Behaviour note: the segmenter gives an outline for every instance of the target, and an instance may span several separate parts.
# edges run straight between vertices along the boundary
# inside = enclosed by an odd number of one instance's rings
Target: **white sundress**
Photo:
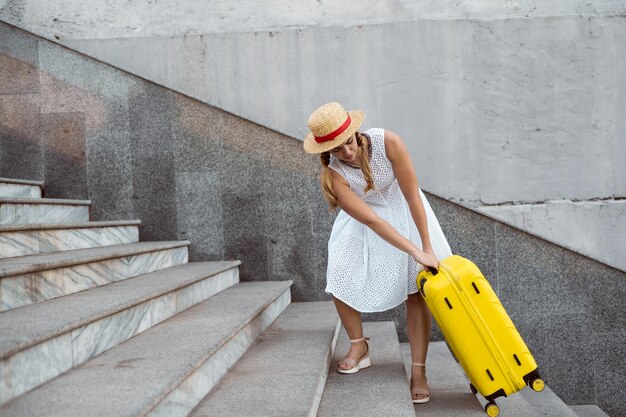
[[[337,298],[360,312],[378,312],[387,310],[395,307],[407,299],[407,295],[417,292],[416,278],[419,271],[423,270],[423,266],[415,262],[411,256],[388,243],[380,237],[371,229],[340,210],[333,226],[328,244],[327,286],[325,291],[332,294]],[[375,128],[363,132],[370,138],[372,151],[370,162],[375,189],[364,193],[366,182],[360,168],[353,168],[331,155],[330,168],[336,171],[348,181],[351,189],[380,217],[384,219],[402,235],[422,249],[422,244],[418,230],[413,220],[407,203],[392,169],[392,165],[386,155],[384,139],[384,130]],[[431,246],[438,259],[441,260],[451,255],[451,250],[435,215],[423,192],[419,190],[426,214]]]

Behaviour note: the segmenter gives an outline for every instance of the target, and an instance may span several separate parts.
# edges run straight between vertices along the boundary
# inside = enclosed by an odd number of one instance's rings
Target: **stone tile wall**
[[[293,301],[324,301],[326,245],[334,217],[327,209],[318,188],[319,162],[302,151],[301,142],[131,75],[0,22],[0,176],[46,181],[46,197],[87,198],[93,201],[91,215],[94,220],[142,219],[141,240],[191,240],[190,261],[241,259],[241,281],[293,280]],[[626,274],[569,251],[430,194],[429,199],[455,252],[475,261],[493,285],[538,360],[546,380],[567,403],[597,403],[611,415],[626,415],[624,356],[626,343]],[[403,305],[389,312],[365,316],[367,320],[395,319],[402,340],[406,340]],[[260,105],[272,105],[270,97]]]

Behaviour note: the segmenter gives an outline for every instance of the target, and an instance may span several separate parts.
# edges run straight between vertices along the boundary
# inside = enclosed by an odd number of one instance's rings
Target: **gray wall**
[[[4,24],[0,22],[0,176],[46,181],[47,197],[91,198],[93,220],[142,219],[141,240],[190,239],[190,260],[242,259],[242,281],[294,279],[293,301],[328,300],[324,293],[326,244],[334,216],[328,213],[317,186],[318,161],[304,154],[299,141],[174,92]],[[624,358],[626,354],[626,312],[622,302],[626,295],[626,274],[430,194],[429,198],[454,251],[475,261],[490,280],[534,353],[549,384],[567,403],[597,403],[613,416],[626,415]],[[389,312],[367,316],[368,320],[394,319],[404,341],[404,307]]]
[[[233,3],[220,0],[173,0],[165,2],[114,0],[92,0],[86,8],[84,0],[64,0],[61,8],[56,0],[0,0],[0,19],[252,121],[297,138],[305,136],[305,120],[315,107],[332,99],[366,111],[368,126],[392,128],[404,137],[421,179],[438,195],[472,208],[483,207],[486,214],[626,272],[626,248],[621,238],[626,232],[626,222],[618,220],[626,211],[626,72],[626,0],[450,0],[428,1],[400,0],[363,0],[326,3],[314,0],[241,0]],[[421,169],[439,160],[450,161],[451,170]]]

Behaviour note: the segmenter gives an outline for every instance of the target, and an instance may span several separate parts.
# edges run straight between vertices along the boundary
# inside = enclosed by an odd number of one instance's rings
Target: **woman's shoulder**
[[[385,133],[384,129],[380,128],[371,128],[361,133],[368,135],[370,137],[374,137],[382,139],[384,139],[384,135]]]

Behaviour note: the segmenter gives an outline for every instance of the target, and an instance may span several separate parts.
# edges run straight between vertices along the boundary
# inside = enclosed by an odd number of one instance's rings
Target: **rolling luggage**
[[[495,402],[495,398],[512,394],[522,389],[527,385],[536,391],[543,391],[544,383],[537,371],[537,365],[532,355],[488,282],[474,263],[460,256],[454,255],[441,261],[438,271],[421,271],[417,278],[418,287],[454,355],[460,363],[471,383],[470,387],[473,393],[478,392],[488,400],[485,410],[490,417],[497,417],[500,411]]]

